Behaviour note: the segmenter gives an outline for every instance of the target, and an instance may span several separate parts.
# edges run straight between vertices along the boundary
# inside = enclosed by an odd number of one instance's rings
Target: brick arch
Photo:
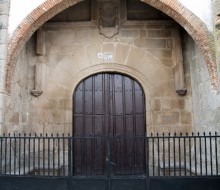
[[[166,14],[172,18],[184,28],[188,32],[198,45],[200,49],[204,56],[208,69],[211,82],[213,89],[217,89],[217,69],[214,50],[214,39],[212,35],[209,31],[204,23],[190,11],[181,4],[176,0],[140,0],[158,9]],[[20,52],[24,45],[37,29],[44,24],[44,23],[57,14],[67,8],[84,0],[47,0],[39,6],[30,13],[20,24],[14,32],[9,42],[8,47],[8,57],[6,69],[5,82],[5,87],[6,93],[10,94],[11,90],[13,76],[15,68],[16,60]]]

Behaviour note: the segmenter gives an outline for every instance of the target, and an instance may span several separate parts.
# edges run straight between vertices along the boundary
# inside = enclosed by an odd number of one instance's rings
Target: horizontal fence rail
[[[220,176],[220,137],[217,133],[213,134],[209,133],[208,135],[199,133],[190,135],[176,134],[160,135],[158,134],[147,137],[142,136],[130,137],[75,137],[60,135],[20,135],[3,135],[0,139],[0,176],[7,176],[73,176],[77,177],[84,176],[114,177],[121,176],[137,176],[141,177],[152,176],[156,177],[171,176]]]

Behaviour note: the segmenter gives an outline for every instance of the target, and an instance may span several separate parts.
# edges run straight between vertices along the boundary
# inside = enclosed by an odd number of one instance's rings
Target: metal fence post
[[[71,139],[70,134],[68,134],[68,176],[71,176],[72,175],[71,171],[72,165],[71,156],[72,158],[71,154],[72,152]]]

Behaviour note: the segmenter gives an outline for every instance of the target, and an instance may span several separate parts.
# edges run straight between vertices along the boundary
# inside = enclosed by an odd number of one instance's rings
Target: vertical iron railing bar
[[[17,154],[16,156],[17,148],[17,141],[16,143],[17,139],[15,133],[14,134],[14,175],[16,175],[16,166]]]
[[[30,132],[29,137],[27,137],[28,139],[28,174],[30,174],[31,170],[31,134]]]
[[[53,159],[53,167],[52,172],[53,174],[51,175],[55,176],[55,160],[56,162],[55,153],[55,138],[53,138],[53,135],[52,133],[51,135],[52,139],[53,139],[52,143],[52,147],[53,157],[52,161]]]
[[[35,153],[36,149],[36,146],[35,148],[36,144],[36,132],[33,139],[33,170],[34,172],[36,168],[35,165],[35,160],[36,162],[35,158],[36,160],[35,156],[36,152]],[[34,173],[34,175],[35,175],[35,174]]]
[[[95,153],[96,147],[96,139],[95,137],[92,141],[93,147],[92,146],[93,152],[92,158],[93,156],[92,161],[92,168],[93,166],[92,171],[92,175],[96,175],[95,171],[96,163],[96,158],[97,160],[96,155],[96,151]]]
[[[136,164],[136,175],[138,175],[140,168],[140,164],[139,166],[140,161],[138,155],[139,154],[138,147],[139,147],[138,143],[138,139],[134,139],[134,140],[136,144],[136,149],[135,153],[136,161],[137,161]]]
[[[18,146],[19,150],[19,153],[18,151],[19,156],[18,154],[19,162],[18,160],[19,170],[19,176],[20,174],[20,170],[21,166],[20,168],[21,164],[21,135],[19,132],[19,148]]]
[[[163,174],[165,177],[165,166],[166,168],[165,163],[165,135],[163,132],[162,138],[163,152]]]
[[[122,153],[121,146],[121,141],[119,138],[119,168],[117,172],[117,174],[121,175],[121,171],[123,167],[122,164],[123,166],[122,161],[120,158],[122,157],[121,154],[122,156],[121,151]]]
[[[62,146],[63,150],[62,149],[63,153],[63,175],[64,177],[66,172],[65,171],[65,138],[63,133],[62,138],[63,145],[62,143],[63,147]]]
[[[176,146],[175,148],[176,144],[175,141],[176,143],[176,133],[175,131],[173,138],[173,153],[174,167],[174,176],[176,176]]]
[[[105,164],[106,162],[106,157],[107,155],[106,150],[105,146],[106,148],[106,141],[103,140],[105,139],[100,138],[101,144],[102,144],[101,149],[103,150],[101,150],[103,154],[102,155],[102,175],[104,175],[106,171],[106,169],[107,169]],[[104,147],[104,151],[103,149]]]
[[[43,143],[43,176],[45,176],[45,138],[42,137]],[[47,138],[47,133],[46,136]]]
[[[149,177],[149,138],[144,138],[146,146],[145,150],[146,158],[146,177]]]
[[[50,140],[49,135],[46,134],[47,146],[47,150],[48,148],[47,153],[47,160],[48,158],[47,162],[48,176],[50,176]]]
[[[0,143],[1,141],[0,150],[1,148],[0,153],[0,173],[2,176],[3,172],[3,144],[2,146],[3,142],[3,137],[0,137]]]
[[[42,134],[39,134],[41,135],[37,138],[38,142],[37,141],[38,147],[38,168],[37,173],[39,177],[40,173],[40,159],[41,153],[40,155],[41,148],[40,150],[41,146],[39,145],[41,145],[40,141],[41,141]]]
[[[154,139],[156,138],[153,137],[153,133],[151,133],[152,147],[152,152],[153,158],[152,158],[153,172],[153,176],[155,176],[155,162],[154,164],[155,160],[155,156],[154,143]],[[147,152],[149,152],[149,148],[146,153],[150,154]],[[147,139],[149,139],[148,137]]]
[[[157,147],[158,151],[158,176],[160,176],[160,140],[158,132],[157,135],[157,139],[158,143],[157,141],[158,145]]]
[[[194,154],[195,168],[195,175],[197,175],[197,138],[198,137],[194,136]],[[194,133],[191,134],[194,135]]]
[[[186,137],[183,137],[184,143],[183,141],[184,147],[184,176],[186,176],[186,171],[187,167],[186,164]],[[186,135],[187,137],[187,134]]]
[[[129,142],[130,145],[129,148],[130,146],[129,151],[129,164],[130,172],[130,176],[132,173],[132,143],[133,141],[130,137]]]
[[[80,148],[79,146],[80,154],[80,164],[81,162],[80,167],[80,173],[82,176],[83,172],[83,165],[84,165],[83,161],[83,157],[82,152],[83,154],[83,149],[82,142],[84,142],[83,139],[79,139]],[[76,140],[78,140],[77,138]],[[78,161],[78,160],[77,159],[77,161]],[[77,164],[77,163],[76,162],[76,164]],[[82,165],[82,163],[83,163],[83,164]]]
[[[23,141],[24,145],[23,143],[23,175],[25,175],[25,171],[26,165],[25,167],[26,163],[26,154],[25,156],[26,150],[26,134],[24,134]]]
[[[5,166],[4,171],[5,169],[4,174],[8,173],[7,172],[7,137],[5,135],[4,139],[5,137],[5,153],[4,151],[5,155]]]
[[[92,158],[87,158],[90,153],[91,152],[87,152],[89,151],[89,146],[88,141],[92,139],[91,138],[89,139],[84,139],[83,143],[84,147],[84,149],[82,150],[84,150],[83,154],[84,166],[83,171],[86,177],[87,176],[89,175],[89,159],[90,159]]]
[[[87,139],[84,139],[84,155],[83,156],[85,157],[83,157],[85,165],[84,164],[85,174],[87,177],[88,173],[88,164],[87,153],[88,149],[87,144]]]
[[[183,156],[184,161],[184,176],[186,176],[186,137],[183,137],[183,147],[184,153],[183,151],[184,157]],[[187,134],[186,135],[187,137]]]
[[[211,169],[210,167],[211,177],[213,174],[213,166],[212,155],[213,157],[212,152],[212,142],[211,131],[209,134],[210,138],[209,136],[210,140],[210,163]]]
[[[98,139],[96,138],[94,138],[94,171],[93,169],[94,175],[98,175],[97,170],[98,172],[97,165],[98,167],[98,162],[99,158],[98,160],[99,156],[98,158],[99,155],[96,154],[96,148],[98,144]],[[101,150],[101,155],[103,155],[102,151]]]
[[[180,133],[180,137],[178,137],[178,142],[179,144],[178,143],[179,147],[179,176],[181,176],[181,139],[182,133]]]
[[[202,151],[201,138],[200,134],[198,132],[199,143],[199,147],[200,151],[199,149],[200,153],[200,174],[202,177],[202,165],[203,167],[202,160]]]
[[[189,147],[189,166],[190,172],[190,176],[192,176],[192,164],[191,151],[191,138],[190,135],[188,139],[189,145],[188,149]]]
[[[27,136],[28,142],[28,174],[30,174],[30,166],[31,168],[30,163],[30,149],[31,139],[31,135],[30,133],[28,138]]]
[[[72,146],[70,134],[68,134],[68,175],[69,177],[72,176],[72,171],[71,173],[72,167],[72,163],[71,165],[72,161],[72,158],[71,153],[72,155],[72,150],[71,146]]]
[[[217,140],[217,132],[215,132],[215,152],[216,166],[216,175],[218,175],[218,153]]]
[[[60,176],[60,169],[61,171],[60,164],[60,140],[59,135],[57,132],[57,137],[58,145],[57,143],[58,149],[58,176]],[[74,162],[73,161],[73,163],[74,163]],[[73,169],[73,171],[74,171],[74,170]]]
[[[206,174],[207,176],[208,172],[207,169],[208,171],[207,164],[207,141],[205,132],[204,131],[204,135],[205,149],[205,167]]]
[[[88,139],[92,142],[89,142],[90,146],[89,150],[90,148],[90,156],[91,154],[90,159],[90,164],[87,165],[90,165],[90,174],[92,177],[93,173],[94,169],[93,171],[93,165],[94,151],[94,140],[92,139]],[[88,169],[89,171],[89,168]]]
[[[140,174],[144,174],[145,172],[144,172],[146,168],[147,164],[149,167],[149,163],[148,154],[145,159],[146,159],[145,161],[144,159],[144,158],[148,149],[149,149],[149,145],[147,139],[141,138],[139,140],[138,138],[140,150]],[[146,174],[147,172],[149,177],[149,173],[147,169],[146,171]],[[146,147],[145,141],[147,141],[147,145]],[[142,150],[142,148],[144,144],[144,148]],[[145,165],[143,165],[143,162],[145,162]],[[146,161],[147,160],[147,163]]]
[[[9,132],[9,174],[10,176],[11,174],[11,158],[12,160],[11,155],[12,157],[11,152],[11,137],[10,136],[11,136]]]
[[[171,175],[170,169],[171,171],[170,164],[170,141],[171,137],[170,139],[170,133],[168,133],[168,162],[169,176]]]

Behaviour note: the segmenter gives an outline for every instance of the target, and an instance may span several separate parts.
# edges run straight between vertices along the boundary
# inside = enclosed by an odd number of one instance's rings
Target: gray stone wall
[[[185,65],[190,65],[191,75],[192,90],[193,106],[193,126],[195,131],[216,132],[214,131],[220,132],[220,96],[219,92],[212,91],[209,77],[207,67],[204,60],[203,56],[199,50],[197,46],[193,40],[186,32],[183,36],[183,41],[184,57]]]
[[[6,66],[7,51],[8,33],[8,21],[10,5],[10,0],[0,0],[0,132],[1,132],[3,121],[4,120],[3,115],[3,108],[4,90],[4,81]]]

